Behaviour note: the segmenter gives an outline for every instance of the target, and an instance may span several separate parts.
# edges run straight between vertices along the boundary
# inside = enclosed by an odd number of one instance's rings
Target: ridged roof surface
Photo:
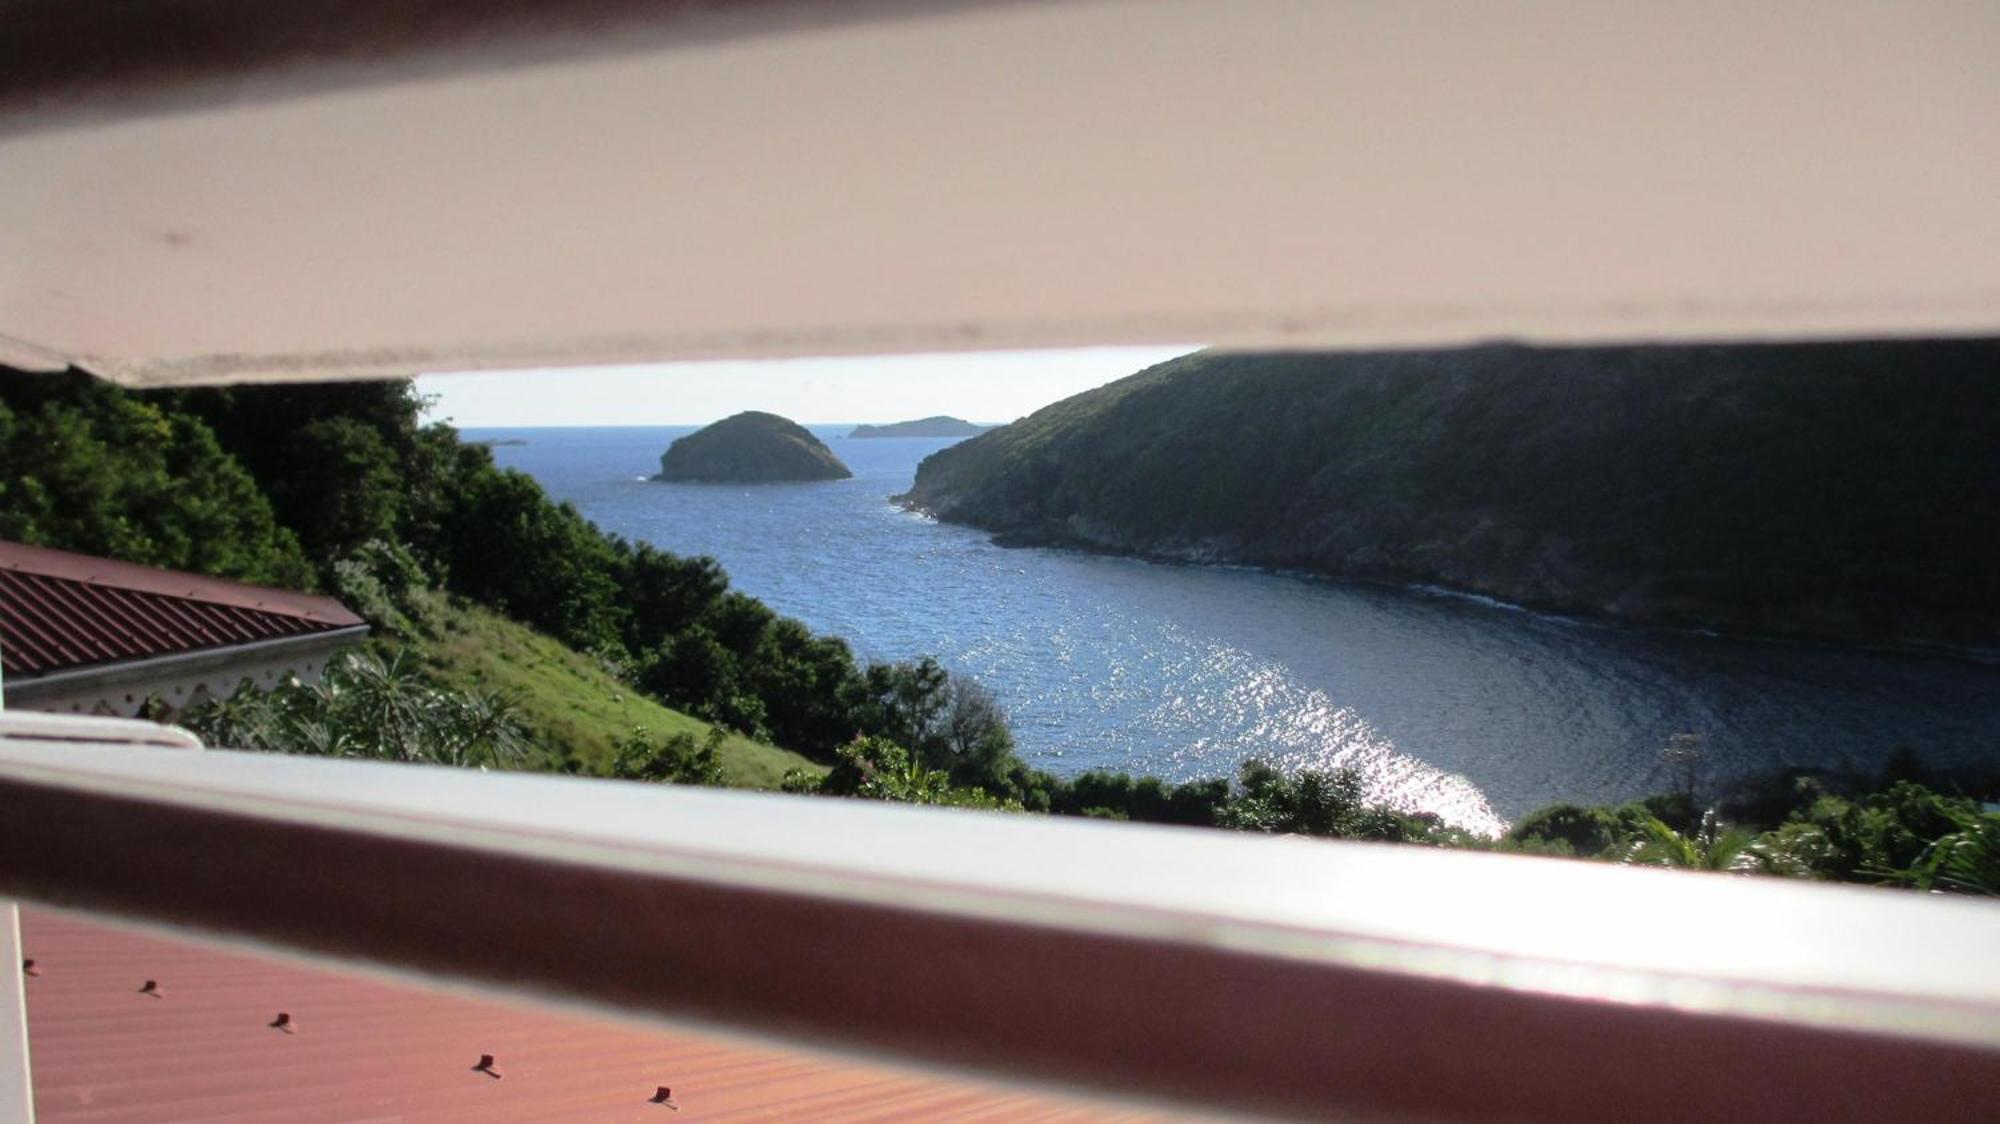
[[[363,624],[338,600],[8,542],[0,542],[0,662],[7,676],[33,676],[72,668],[308,634]]]
[[[920,1120],[1063,1121],[1154,1119],[1134,1111],[685,1033],[666,1032],[374,979],[117,929],[49,909],[22,909],[23,952],[38,974],[26,980],[36,1110],[41,1124],[182,1121],[596,1122],[690,1120]],[[678,1110],[648,1103],[661,1085],[669,1087]],[[474,1070],[483,1054],[492,1054],[498,1079]],[[280,1011],[290,1015],[295,1034],[272,1028]],[[157,981],[158,998],[140,992],[147,979]]]

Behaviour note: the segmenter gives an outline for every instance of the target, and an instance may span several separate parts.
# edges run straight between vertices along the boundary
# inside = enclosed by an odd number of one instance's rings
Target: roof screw
[[[152,979],[146,979],[138,993],[157,998],[163,998],[157,981]]]
[[[279,1012],[274,1020],[267,1025],[271,1028],[279,1030],[287,1034],[294,1034],[295,1030],[289,1013]]]
[[[649,1099],[648,1103],[663,1105],[677,1111],[680,1107],[671,1095],[671,1089],[666,1086],[659,1086],[654,1096]]]
[[[502,1075],[496,1070],[494,1056],[490,1054],[481,1054],[477,1065],[472,1067],[473,1071],[482,1073],[494,1079],[500,1079]]]
[[[28,976],[33,977],[40,977],[40,973],[36,966],[36,960],[31,958],[23,959],[23,973]]]

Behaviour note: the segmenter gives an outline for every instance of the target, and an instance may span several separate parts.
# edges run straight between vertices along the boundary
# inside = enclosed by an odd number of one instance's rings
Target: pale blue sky
[[[803,423],[896,421],[945,414],[983,422],[1008,422],[1060,399],[1197,348],[1185,345],[744,361],[719,361],[570,369],[422,375],[416,382],[421,393],[439,397],[429,416],[464,428],[489,427],[704,424],[747,409],[765,410]]]

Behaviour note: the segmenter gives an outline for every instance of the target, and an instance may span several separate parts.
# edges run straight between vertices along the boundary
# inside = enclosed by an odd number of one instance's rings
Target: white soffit
[[[450,69],[385,66],[368,82],[239,82],[229,95],[141,114],[43,120],[0,113],[0,363],[78,366],[131,383],[399,374],[450,368],[1202,339],[1256,348],[1435,343],[1504,336],[1544,340],[1792,337],[2000,332],[2000,4],[1970,2],[1473,0],[1396,3],[1258,0],[1081,0],[936,8],[878,20],[802,22],[793,30]]]

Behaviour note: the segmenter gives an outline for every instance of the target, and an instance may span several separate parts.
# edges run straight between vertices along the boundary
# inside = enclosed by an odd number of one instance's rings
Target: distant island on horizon
[[[975,436],[997,427],[970,422],[960,418],[940,415],[921,419],[876,425],[863,423],[846,435],[850,438],[936,437],[968,437]]]

